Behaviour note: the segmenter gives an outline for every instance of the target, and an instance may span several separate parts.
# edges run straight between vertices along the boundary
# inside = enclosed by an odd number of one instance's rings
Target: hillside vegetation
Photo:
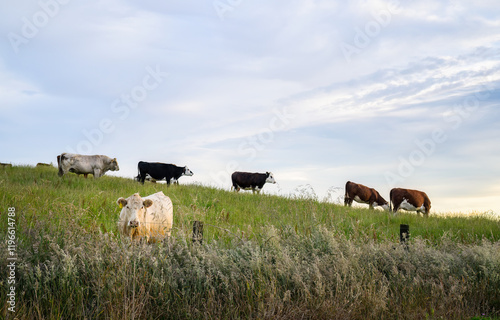
[[[468,217],[443,217],[432,215],[427,218],[411,213],[399,213],[395,216],[379,210],[348,208],[305,198],[293,198],[232,192],[198,185],[167,186],[163,184],[140,184],[133,180],[106,176],[96,180],[69,174],[60,179],[55,168],[12,167],[0,169],[0,237],[7,239],[8,208],[15,208],[16,242],[16,298],[15,313],[8,310],[7,291],[0,291],[1,306],[0,313],[3,317],[26,319],[77,318],[100,319],[237,319],[241,318],[276,319],[472,319],[492,319],[500,316],[500,222],[487,214]],[[138,191],[144,197],[161,190],[172,199],[174,206],[174,227],[171,239],[157,244],[133,243],[119,235],[116,225],[120,210],[115,201],[120,197],[127,197]],[[195,219],[204,223],[203,244],[192,243],[192,226]],[[409,224],[411,236],[408,247],[399,244],[399,224]],[[0,286],[6,289],[9,270],[5,262],[0,267]],[[4,240],[0,246],[0,260],[6,262],[10,252]]]

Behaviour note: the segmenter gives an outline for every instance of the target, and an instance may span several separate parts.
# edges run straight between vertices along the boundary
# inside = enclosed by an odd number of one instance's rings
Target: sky
[[[0,162],[35,166],[39,162],[56,164],[56,156],[61,153],[102,154],[118,159],[120,170],[106,174],[134,178],[139,161],[172,163],[192,169],[193,177],[181,177],[180,183],[195,183],[229,189],[232,171],[273,172],[278,184],[265,186],[263,193],[315,197],[323,201],[342,202],[343,188],[348,180],[376,188],[387,201],[391,187],[401,187],[426,191],[432,203],[431,213],[500,211],[500,6],[497,0],[461,1],[360,0],[356,1],[312,0],[263,1],[259,0],[85,1],[55,0],[1,2],[0,6]]]

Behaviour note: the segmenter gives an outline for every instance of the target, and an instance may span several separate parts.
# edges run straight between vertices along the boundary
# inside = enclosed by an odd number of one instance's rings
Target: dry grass
[[[115,217],[118,211],[113,203],[119,197],[141,187],[123,179],[109,178],[96,181],[72,178],[61,180],[51,177],[52,172],[25,168],[0,177],[3,195],[0,199],[3,220],[5,207],[16,206],[18,249],[16,317],[22,319],[80,318],[87,319],[407,319],[469,319],[478,315],[490,319],[500,316],[500,245],[497,221],[459,218],[443,221],[432,218],[419,220],[411,216],[392,218],[365,210],[353,210],[306,200],[295,200],[247,195],[236,195],[219,190],[194,186],[167,189],[174,203],[174,235],[168,241],[151,245],[141,243],[135,244],[119,236],[108,217]],[[203,245],[192,244],[190,223],[194,217],[220,227],[208,229]],[[398,244],[398,235],[391,235],[402,218],[416,228],[408,249]],[[6,262],[0,265],[0,286],[6,287]],[[5,242],[0,242],[0,261],[6,261],[8,252]],[[476,230],[475,223],[493,226],[482,234]],[[1,317],[13,317],[2,303]],[[438,232],[433,230],[448,224],[457,227]],[[428,226],[431,233],[418,232],[418,225]],[[0,299],[6,302],[6,291],[0,291]],[[252,215],[256,223],[247,217]],[[1,236],[6,237],[2,227]]]

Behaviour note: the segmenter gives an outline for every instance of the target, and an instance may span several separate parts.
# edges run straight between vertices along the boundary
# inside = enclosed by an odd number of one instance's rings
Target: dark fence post
[[[200,244],[202,244],[203,238],[203,222],[199,221],[194,221],[193,224],[193,233],[192,237],[193,239],[193,243],[197,242]]]
[[[404,224],[400,224],[400,243],[404,245],[405,245],[406,249],[408,246],[408,242],[410,235],[409,229],[409,225]]]

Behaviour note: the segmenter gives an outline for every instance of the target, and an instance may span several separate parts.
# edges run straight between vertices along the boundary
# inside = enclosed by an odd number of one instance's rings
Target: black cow
[[[173,178],[175,183],[181,176],[193,176],[193,173],[187,166],[183,167],[179,167],[175,165],[156,162],[157,163],[152,163],[140,161],[138,164],[138,170],[139,174],[137,178],[143,185],[147,175],[156,180],[160,180],[165,179],[168,185],[170,184]]]
[[[261,173],[238,172],[234,172],[231,177],[232,181],[232,187],[237,193],[241,189],[248,190],[252,190],[253,194],[254,192],[260,193],[260,191],[263,187],[266,182],[275,184],[276,182],[273,175],[271,172]]]

